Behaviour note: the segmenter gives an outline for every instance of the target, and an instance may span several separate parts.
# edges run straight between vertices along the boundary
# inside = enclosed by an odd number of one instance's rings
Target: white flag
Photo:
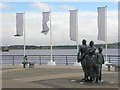
[[[106,37],[105,39],[106,35],[105,37],[106,33],[106,7],[98,7],[98,35],[97,39],[100,40],[105,41]]]
[[[22,36],[23,34],[23,14],[25,13],[16,13],[16,35],[14,36]]]
[[[49,27],[48,27],[47,23],[49,20],[49,13],[51,12],[42,12],[43,19],[42,22],[42,27],[43,29],[41,33],[45,34],[45,36],[48,32],[49,31]]]
[[[77,14],[77,10],[69,10],[70,14],[70,38],[71,40],[76,41],[76,32],[78,23],[77,20],[78,19]]]

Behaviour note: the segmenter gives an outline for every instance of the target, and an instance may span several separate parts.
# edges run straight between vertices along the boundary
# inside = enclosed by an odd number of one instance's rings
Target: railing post
[[[109,57],[109,63],[111,63],[110,56]]]
[[[15,65],[14,58],[14,56],[12,56],[13,60],[13,65]]]
[[[54,61],[54,54],[53,56],[53,63]]]
[[[66,65],[68,65],[68,61],[67,56],[66,54]]]
[[[39,61],[40,61],[39,65],[41,65],[41,56],[39,56]]]

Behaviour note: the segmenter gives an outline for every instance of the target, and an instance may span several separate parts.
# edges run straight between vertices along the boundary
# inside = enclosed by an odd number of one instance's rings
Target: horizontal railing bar
[[[120,55],[106,55],[109,57],[120,57]],[[26,55],[29,56],[52,56],[50,55]],[[76,55],[52,55],[55,56],[78,56]],[[22,55],[0,55],[1,56],[24,56]],[[104,57],[106,56],[105,54]]]

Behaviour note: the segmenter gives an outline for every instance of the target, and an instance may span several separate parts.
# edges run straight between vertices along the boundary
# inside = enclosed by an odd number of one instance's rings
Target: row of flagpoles
[[[99,7],[97,8],[98,14],[98,35],[97,39],[100,40],[105,41],[106,45],[106,62],[107,60],[107,14],[106,10],[107,12],[107,8],[106,6],[104,7]],[[50,38],[51,54],[51,61],[47,63],[50,65],[55,65],[55,62],[53,62],[52,55],[52,33],[51,18],[51,11],[49,12],[42,12],[43,19],[42,20],[42,29],[41,33],[42,33],[46,35],[47,35],[48,31],[50,31]],[[76,10],[69,10],[70,14],[70,39],[74,41],[76,41],[77,49],[77,53],[78,51],[78,9]],[[25,12],[21,13],[16,13],[16,35],[14,36],[23,36],[23,31],[24,33],[24,57],[25,55]],[[49,28],[48,25],[48,21],[50,22],[49,24]],[[77,64],[77,59],[76,62]]]

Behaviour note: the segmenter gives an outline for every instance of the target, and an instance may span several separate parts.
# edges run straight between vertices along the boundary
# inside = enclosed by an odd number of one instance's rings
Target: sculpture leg
[[[101,71],[100,69],[100,74],[99,79],[101,82],[102,78]]]
[[[88,81],[88,77],[87,73],[84,72],[84,79],[83,77],[82,81]]]
[[[99,66],[97,78],[97,83],[100,84],[101,84],[101,68]]]

